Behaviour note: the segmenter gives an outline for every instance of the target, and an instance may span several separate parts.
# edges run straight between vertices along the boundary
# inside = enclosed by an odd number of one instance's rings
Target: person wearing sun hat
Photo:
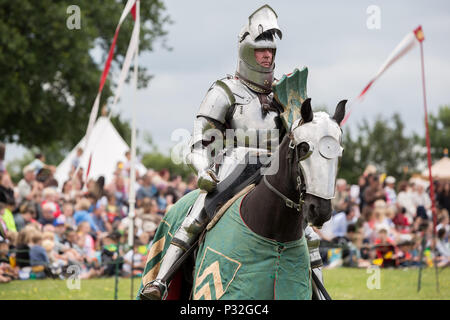
[[[386,200],[389,206],[390,205],[395,205],[396,203],[397,193],[396,195],[395,187],[396,179],[392,176],[388,176],[385,180],[385,188],[384,188],[386,195]]]

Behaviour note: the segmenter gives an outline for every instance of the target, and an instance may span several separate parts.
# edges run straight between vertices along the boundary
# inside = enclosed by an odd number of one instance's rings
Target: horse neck
[[[249,228],[259,235],[282,242],[297,240],[302,236],[302,223],[303,217],[296,209],[287,207],[284,200],[268,188],[262,180],[255,188],[244,200],[242,207],[242,217]],[[298,202],[299,197],[299,193],[296,189],[296,177],[297,173],[295,161],[289,160],[287,156],[289,149],[289,140],[286,136],[279,148],[278,153],[279,160],[277,173],[271,175],[267,175],[266,178],[270,184],[284,195],[295,202]]]

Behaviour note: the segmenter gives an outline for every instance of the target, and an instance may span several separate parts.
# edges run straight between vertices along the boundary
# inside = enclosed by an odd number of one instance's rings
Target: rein
[[[291,159],[294,152],[295,156],[294,159],[297,166],[297,184],[296,189],[300,191],[300,195],[298,203],[292,200],[286,196],[278,190],[271,184],[270,184],[267,179],[265,174],[263,178],[265,184],[268,188],[285,202],[286,207],[295,209],[300,213],[302,208],[305,187],[303,181],[301,172],[299,164],[299,158],[297,146],[294,144],[292,139],[290,138],[288,155],[287,156],[288,160],[292,160]],[[291,162],[288,167],[289,167],[289,176],[291,176]]]

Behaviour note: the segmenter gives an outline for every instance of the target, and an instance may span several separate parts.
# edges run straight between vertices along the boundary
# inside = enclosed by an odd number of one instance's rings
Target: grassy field
[[[324,271],[325,285],[333,299],[441,299],[450,300],[450,268],[439,271],[440,293],[436,292],[435,269],[425,269],[422,278],[422,289],[418,294],[417,290],[418,269],[402,270],[380,269],[380,289],[368,289],[367,284],[368,278],[374,274],[369,274],[365,269],[353,269],[339,268]],[[38,280],[14,281],[7,284],[0,284],[0,299],[17,299],[21,300],[34,299],[80,299],[107,300],[114,299],[114,289],[115,283],[114,278],[102,279],[82,280],[80,290],[69,290],[65,281],[59,280]],[[131,279],[119,278],[118,300],[130,299]],[[141,279],[134,279],[134,290],[137,291]]]

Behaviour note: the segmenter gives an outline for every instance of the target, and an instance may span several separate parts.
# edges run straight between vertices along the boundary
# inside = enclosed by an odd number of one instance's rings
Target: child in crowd
[[[116,271],[116,266],[120,271],[122,263],[122,261],[119,257],[119,251],[117,243],[117,237],[113,234],[108,234],[102,239],[102,243],[101,258],[103,274],[107,276],[113,276]],[[116,264],[120,264],[117,267]]]
[[[43,238],[42,233],[38,232],[33,234],[31,240],[31,244],[29,256],[30,256],[30,263],[32,267],[32,270],[38,279],[45,278],[45,267],[49,265],[49,259],[46,250],[42,246],[42,242]]]
[[[376,255],[378,259],[382,259],[382,267],[397,266],[397,248],[393,240],[388,237],[388,232],[386,228],[380,227],[378,231],[378,235],[374,242],[376,247]]]
[[[62,214],[56,219],[57,223],[61,223],[67,226],[74,228],[76,227],[76,223],[74,217],[73,218],[74,211],[74,207],[72,203],[70,202],[64,202],[62,209]]]
[[[0,241],[0,283],[6,283],[18,278],[18,268],[16,268],[10,264],[10,258],[8,253],[9,251],[9,241],[6,240],[8,239],[1,238]]]
[[[134,250],[129,250],[124,256],[124,260],[122,270],[124,276],[134,276],[142,274],[145,266],[145,257],[138,249],[143,245],[139,239],[135,239],[134,244]],[[131,265],[133,260],[133,266]]]

